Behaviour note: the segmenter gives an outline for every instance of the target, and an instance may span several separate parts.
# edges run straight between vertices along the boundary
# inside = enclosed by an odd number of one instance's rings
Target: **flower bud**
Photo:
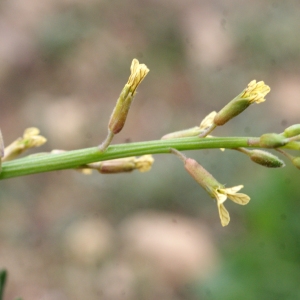
[[[134,170],[138,170],[141,172],[146,172],[150,170],[154,161],[152,155],[144,155],[138,158],[136,157],[130,157],[110,160],[92,163],[86,165],[77,170],[85,174],[90,174],[93,169],[98,171],[103,174],[113,174],[126,172],[130,172]]]
[[[24,132],[23,137],[16,140],[7,147],[5,148],[4,152],[4,156],[2,160],[3,161],[8,161],[13,159],[21,154],[25,151],[31,148],[38,147],[44,144],[47,140],[46,138],[38,134],[40,133],[39,129],[33,127],[31,128],[27,128]]]
[[[97,169],[100,173],[105,174],[109,174],[126,172],[130,172],[134,170],[135,168],[134,157],[128,157],[130,158],[113,159],[115,160],[104,161],[100,163],[99,162],[99,167]]]
[[[201,132],[201,131],[200,127],[196,126],[195,127],[179,131],[174,132],[164,135],[161,139],[163,140],[179,138],[191,137],[199,135]]]
[[[133,99],[136,93],[136,90],[138,86],[142,81],[150,70],[143,64],[139,64],[138,59],[133,59],[131,66],[131,74],[118,99],[116,105],[110,118],[108,127],[110,131],[114,134],[116,134],[121,131],[124,125]]]
[[[263,134],[260,138],[259,144],[261,147],[268,148],[275,148],[283,146],[288,143],[288,140],[286,138],[279,134],[273,133],[266,133],[268,134]]]
[[[238,115],[254,102],[260,103],[265,101],[264,97],[270,92],[270,87],[264,84],[264,82],[262,81],[256,83],[256,79],[250,82],[245,90],[231,101],[223,108],[218,112],[214,119],[214,124],[218,126],[224,125],[227,122],[234,117]]]
[[[195,127],[179,131],[170,133],[163,136],[161,139],[165,140],[166,139],[180,138],[197,136],[203,132],[204,130],[208,128],[213,124],[213,120],[216,114],[215,110],[208,115],[201,121],[200,126],[195,126]]]
[[[285,129],[283,134],[284,136],[284,137],[288,138],[298,135],[300,135],[300,124],[295,124]]]
[[[249,155],[250,159],[254,162],[263,166],[271,168],[277,168],[284,167],[285,165],[285,163],[280,159],[276,156],[266,151],[260,150],[250,150]]]
[[[138,59],[133,59],[131,66],[131,74],[118,99],[115,107],[110,118],[108,125],[108,134],[105,140],[98,147],[101,152],[104,152],[110,144],[115,134],[119,133],[122,129],[125,123],[131,104],[136,93],[136,90],[138,86],[142,81],[150,70],[143,64],[139,64]]]
[[[299,169],[300,169],[300,157],[295,157],[292,161],[293,164]]]

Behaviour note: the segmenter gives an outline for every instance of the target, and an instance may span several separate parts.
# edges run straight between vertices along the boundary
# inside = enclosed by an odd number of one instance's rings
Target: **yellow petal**
[[[153,164],[154,160],[154,159],[152,155],[144,155],[136,159],[135,160],[136,168],[141,172],[146,172],[150,170]]]
[[[131,91],[133,95],[137,87],[145,77],[149,71],[149,70],[145,64],[139,64],[139,62],[137,59],[133,59],[131,66],[131,74],[129,78],[127,83],[129,86]]]
[[[240,205],[244,205],[248,204],[249,200],[250,202],[250,197],[248,195],[241,193],[237,193],[235,194],[229,194],[227,195],[229,199],[236,203]]]
[[[228,225],[230,221],[230,217],[228,212],[223,204],[218,204],[218,209],[221,222],[221,223],[223,227]]]
[[[221,191],[224,191],[224,189],[217,189],[213,191],[215,197],[219,205],[220,204],[221,204],[225,202],[227,198],[227,194]]]
[[[264,97],[270,92],[270,87],[268,86],[262,81],[256,83],[256,80],[252,80],[244,91],[242,98],[249,98],[250,102],[253,103],[253,102],[260,103],[265,101]]]
[[[240,185],[236,186],[229,188],[224,189],[225,193],[228,194],[234,194],[240,190],[244,187],[243,185]]]

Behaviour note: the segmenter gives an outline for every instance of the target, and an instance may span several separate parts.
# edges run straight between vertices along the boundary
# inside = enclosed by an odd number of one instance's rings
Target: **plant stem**
[[[208,138],[191,137],[187,138],[181,138],[165,140],[158,140],[143,142],[132,143],[113,145],[109,146],[105,152],[100,152],[98,147],[87,148],[78,150],[69,151],[57,154],[46,154],[34,155],[2,163],[2,171],[0,175],[0,179],[4,179],[38,173],[67,169],[73,169],[89,163],[106,160],[134,156],[138,156],[148,154],[157,154],[170,153],[170,148],[174,148],[178,150],[194,150],[203,149],[222,148],[257,147],[259,148],[259,138],[251,137],[218,137]],[[289,147],[289,144],[282,148],[292,148],[299,147],[298,145]],[[252,142],[249,147],[249,140]]]

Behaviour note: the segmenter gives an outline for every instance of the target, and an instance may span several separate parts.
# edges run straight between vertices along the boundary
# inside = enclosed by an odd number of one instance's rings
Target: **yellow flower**
[[[250,201],[250,197],[248,195],[241,193],[237,193],[239,190],[243,188],[243,185],[239,185],[231,188],[217,188],[213,190],[212,191],[212,192],[217,201],[217,204],[222,226],[225,226],[229,224],[230,218],[229,214],[225,207],[223,203],[228,199],[226,198],[228,198],[234,202],[241,205],[245,205]]]
[[[242,205],[246,205],[250,201],[250,197],[248,195],[240,193],[236,193],[244,187],[241,185],[229,188],[226,188],[221,184],[205,169],[195,160],[187,157],[176,149],[171,148],[169,151],[179,157],[183,162],[186,170],[208,193],[211,197],[216,199],[220,218],[222,226],[228,225],[230,220],[230,216],[223,203],[229,198],[229,199],[238,204]]]
[[[270,92],[270,87],[266,85],[265,84],[263,81],[260,81],[256,83],[256,80],[252,80],[248,85],[246,89],[245,89],[240,97],[249,99],[249,100],[252,104],[253,102],[260,103],[265,101],[264,97]]]

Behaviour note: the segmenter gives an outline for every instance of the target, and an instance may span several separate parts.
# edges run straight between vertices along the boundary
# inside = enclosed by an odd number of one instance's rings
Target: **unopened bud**
[[[47,140],[46,138],[38,134],[40,133],[39,129],[33,127],[25,130],[25,131],[22,138],[19,138],[12,143],[7,147],[5,148],[4,152],[4,156],[2,160],[2,161],[6,161],[11,160],[23,153],[25,151],[31,148],[38,147],[44,144]]]
[[[300,169],[300,157],[295,157],[292,161],[293,164],[299,169]]]
[[[295,124],[285,129],[283,134],[284,136],[284,137],[288,138],[293,137],[297,135],[300,135],[300,124]]]
[[[231,101],[223,108],[218,112],[214,119],[214,124],[219,126],[223,125],[227,122],[234,117],[238,115],[242,112],[249,106],[253,103],[260,103],[265,101],[264,97],[270,92],[270,87],[264,84],[264,82],[262,81],[256,83],[256,79],[250,82],[245,90]]]
[[[114,134],[116,134],[121,131],[124,125],[133,99],[136,93],[136,90],[138,86],[142,81],[150,70],[143,64],[139,64],[138,59],[133,59],[131,66],[131,74],[118,99],[116,105],[110,118],[108,127],[110,131]]]
[[[88,164],[82,168],[78,169],[82,172],[83,170],[85,174],[91,174],[86,170],[92,170],[94,169],[98,171],[103,174],[114,174],[119,173],[130,172],[134,170],[138,170],[141,172],[146,172],[150,170],[154,161],[152,155],[145,155],[138,158],[136,157],[130,157],[110,160],[92,163]]]
[[[260,138],[259,144],[261,147],[268,148],[275,148],[283,146],[288,143],[288,140],[283,136],[279,134],[273,133],[266,133],[268,134],[263,134]]]
[[[249,156],[252,161],[263,166],[271,168],[277,168],[284,167],[285,165],[285,163],[280,159],[276,156],[266,151],[260,150],[252,150],[249,152]]]
[[[179,131],[173,132],[165,135],[160,139],[164,140],[169,139],[182,138],[187,137],[198,136],[201,132],[201,131],[200,127],[196,126],[195,127]]]
[[[130,172],[134,170],[135,168],[134,157],[130,157],[128,158],[124,158],[106,161],[99,163],[99,167],[97,169],[100,173],[105,174],[110,174],[126,172]]]
[[[195,127],[179,131],[170,133],[163,136],[161,139],[167,139],[180,138],[197,136],[203,132],[213,124],[213,120],[216,114],[215,110],[208,115],[201,121],[200,126],[195,126]]]

